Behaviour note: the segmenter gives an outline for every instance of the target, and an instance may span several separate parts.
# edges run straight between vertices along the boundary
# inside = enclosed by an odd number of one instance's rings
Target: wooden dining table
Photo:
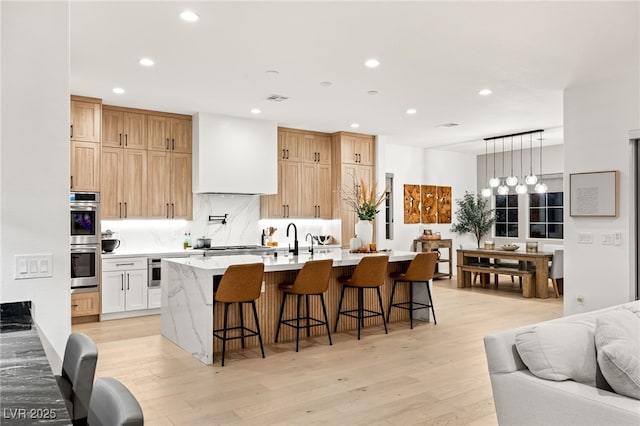
[[[519,262],[521,268],[530,268],[534,274],[535,284],[535,297],[540,298],[549,298],[548,292],[549,264],[553,257],[553,253],[549,252],[526,252],[523,247],[515,251],[509,251],[501,249],[489,249],[479,248],[477,249],[457,249],[457,284],[460,289],[471,284],[471,271],[463,271],[463,266],[472,264],[477,266],[486,265],[486,277],[493,273],[493,271],[491,259],[498,260],[514,260]],[[487,259],[484,263],[482,261],[478,262],[479,259]]]

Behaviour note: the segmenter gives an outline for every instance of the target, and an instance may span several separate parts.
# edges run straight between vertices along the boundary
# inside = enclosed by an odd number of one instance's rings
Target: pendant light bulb
[[[523,183],[520,183],[515,187],[516,193],[521,194],[526,194],[528,190],[527,185]]]
[[[500,179],[496,177],[492,177],[489,181],[489,185],[491,188],[495,188],[499,186],[500,184]]]
[[[503,195],[507,195],[509,192],[509,187],[503,183],[503,184],[500,185],[497,190],[498,194]]]
[[[537,183],[538,179],[536,175],[532,174],[531,174],[527,176],[526,175],[525,181],[527,185],[534,185]]]
[[[541,182],[537,184],[536,183],[535,190],[538,193],[546,193],[548,188],[546,184],[542,182]]]
[[[492,195],[492,191],[491,188],[487,187],[486,187],[482,189],[481,194],[483,197],[487,197],[487,198],[491,196]]]

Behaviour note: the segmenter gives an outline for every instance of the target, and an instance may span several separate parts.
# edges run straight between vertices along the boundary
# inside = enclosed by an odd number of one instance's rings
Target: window
[[[518,237],[518,195],[495,195],[496,214],[495,235],[497,237]]]
[[[550,192],[542,194],[529,194],[529,238],[563,239],[563,192]]]

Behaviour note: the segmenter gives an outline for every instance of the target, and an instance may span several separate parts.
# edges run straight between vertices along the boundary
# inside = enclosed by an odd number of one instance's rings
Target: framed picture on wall
[[[575,217],[617,217],[618,213],[618,171],[602,171],[600,172],[578,173],[570,174],[570,216]]]

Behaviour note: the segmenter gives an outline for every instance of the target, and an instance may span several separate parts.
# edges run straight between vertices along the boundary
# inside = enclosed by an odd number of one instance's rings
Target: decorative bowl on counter
[[[102,251],[106,253],[110,253],[114,250],[119,247],[120,243],[120,239],[102,239]]]
[[[514,244],[507,244],[501,246],[501,249],[507,251],[514,251],[518,249],[519,247],[518,245]]]

